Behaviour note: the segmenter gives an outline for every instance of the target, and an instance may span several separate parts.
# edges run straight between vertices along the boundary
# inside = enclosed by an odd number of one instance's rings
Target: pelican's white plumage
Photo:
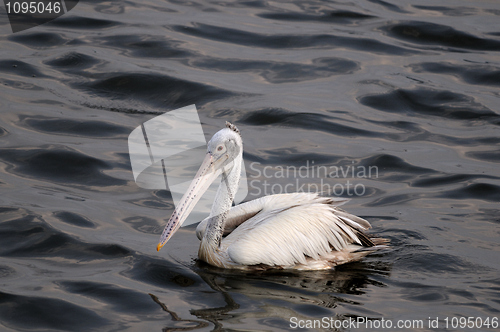
[[[360,259],[373,251],[384,247],[385,239],[371,238],[364,233],[371,225],[365,220],[348,213],[338,207],[348,200],[340,198],[322,197],[316,194],[306,193],[283,194],[267,196],[230,208],[238,185],[242,156],[242,141],[238,130],[233,124],[226,123],[227,127],[216,133],[208,145],[207,156],[190,187],[169,220],[158,245],[158,250],[163,246],[183,222],[209,184],[222,172],[222,180],[210,215],[197,226],[197,235],[201,242],[198,254],[200,259],[212,265],[224,268],[237,268],[242,269],[263,268],[325,269]]]

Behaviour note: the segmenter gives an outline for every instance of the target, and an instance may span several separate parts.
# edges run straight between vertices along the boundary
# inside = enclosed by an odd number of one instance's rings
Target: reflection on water
[[[187,327],[166,327],[161,330],[164,331],[186,331],[200,329],[208,326],[208,323],[201,321],[196,320],[184,319],[180,318],[176,313],[168,309],[166,305],[159,300],[155,295],[149,294],[155,303],[156,302],[162,309],[162,310],[170,314],[172,320],[176,322],[181,322],[184,326],[186,322],[188,325],[194,325],[193,327],[185,326]],[[189,323],[194,323],[190,324]]]
[[[207,327],[206,321],[210,322],[215,330],[225,329],[227,325],[232,326],[240,324],[248,319],[253,320],[266,320],[271,327],[287,329],[293,317],[299,319],[307,319],[311,316],[321,319],[320,314],[332,316],[332,312],[318,308],[334,309],[340,304],[346,304],[356,306],[363,304],[352,300],[351,295],[363,295],[368,286],[387,287],[384,283],[371,278],[371,276],[390,276],[390,263],[381,263],[369,264],[362,262],[350,264],[346,267],[341,267],[334,271],[291,271],[281,270],[253,273],[226,270],[213,267],[201,261],[197,261],[194,270],[211,289],[217,304],[213,307],[190,310],[191,315],[195,316],[200,320],[183,319],[169,309],[157,296],[150,294],[153,300],[160,305],[163,310],[169,313],[175,326],[168,326],[163,329],[167,331],[194,330]],[[266,304],[259,306],[259,312],[240,310],[245,304],[241,305],[237,299],[241,299],[245,302],[252,300]],[[356,316],[333,315],[334,319],[343,320],[355,319]],[[276,316],[281,317],[273,321],[268,318]]]

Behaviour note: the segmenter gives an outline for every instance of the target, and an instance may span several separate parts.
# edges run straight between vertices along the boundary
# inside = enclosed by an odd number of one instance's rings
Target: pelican
[[[157,247],[158,251],[162,248],[182,224],[211,183],[221,174],[221,181],[209,216],[197,225],[196,234],[201,241],[198,253],[199,259],[213,266],[230,269],[288,269],[311,270],[330,269],[338,265],[359,260],[374,251],[385,247],[386,239],[372,237],[364,232],[371,227],[368,221],[347,212],[338,207],[348,199],[327,197],[311,193],[277,194],[263,197],[232,207],[233,200],[239,183],[242,160],[243,146],[240,132],[235,125],[226,121],[226,127],[216,133],[209,142],[205,158],[195,177],[166,224]]]

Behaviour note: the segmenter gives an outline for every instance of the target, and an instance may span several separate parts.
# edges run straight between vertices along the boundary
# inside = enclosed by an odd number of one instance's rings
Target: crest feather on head
[[[226,122],[226,127],[235,132],[241,136],[239,129],[233,124],[227,121]]]

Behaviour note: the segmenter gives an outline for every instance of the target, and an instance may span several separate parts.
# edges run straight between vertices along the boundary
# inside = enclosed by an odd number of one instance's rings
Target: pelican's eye
[[[222,151],[223,150],[223,146],[221,144],[219,147],[218,145],[217,151]]]

